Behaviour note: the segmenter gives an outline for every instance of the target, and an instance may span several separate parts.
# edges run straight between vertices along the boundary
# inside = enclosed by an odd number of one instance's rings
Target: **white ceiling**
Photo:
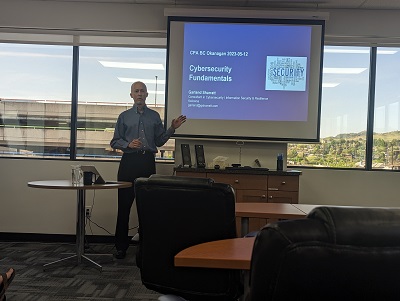
[[[110,3],[122,3],[145,4],[177,5],[182,6],[211,7],[254,8],[284,8],[307,9],[386,9],[391,10],[396,9],[400,9],[400,0],[307,0],[303,1],[297,0],[221,0],[42,0],[42,1],[87,2]]]

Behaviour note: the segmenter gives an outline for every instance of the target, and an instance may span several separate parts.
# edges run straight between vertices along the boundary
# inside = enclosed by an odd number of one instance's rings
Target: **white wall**
[[[40,29],[53,29],[79,31],[91,30],[93,34],[104,32],[119,31],[124,32],[149,33],[166,32],[167,20],[164,14],[164,8],[180,8],[173,5],[166,6],[156,5],[147,5],[128,3],[115,3],[117,4],[71,1],[72,2],[31,0],[1,0],[0,5],[0,31],[15,31],[16,28],[26,32],[33,28]],[[400,39],[400,18],[398,18],[399,11],[393,10],[365,10],[348,9],[344,10],[320,10],[315,12],[330,13],[326,25],[326,37],[351,37],[350,41],[356,37],[361,37],[378,40],[383,38],[395,40]],[[218,11],[225,15],[228,9],[233,13],[239,9],[224,8],[219,8]],[[258,17],[263,10],[269,17],[272,10],[264,9],[256,9]],[[243,11],[251,15],[253,10],[244,8],[239,15],[243,16]],[[292,15],[295,10],[286,10]]]
[[[31,188],[27,186],[27,182],[36,180],[59,179],[68,179],[70,175],[70,165],[76,163],[67,161],[12,159],[0,159],[0,207],[0,232],[63,234],[74,234],[76,225],[76,195],[75,191]],[[300,203],[340,205],[383,206],[394,207],[399,206],[398,187],[400,180],[400,173],[330,170],[300,169],[303,173],[300,177]],[[86,204],[91,206],[94,197],[93,220],[110,232],[114,233],[117,208],[117,190],[97,190],[94,196],[92,191],[88,191],[86,197]],[[118,167],[118,162],[90,162],[95,164],[106,180],[115,180]],[[157,164],[157,172],[161,174],[173,175],[173,164]],[[138,225],[135,204],[132,208],[130,228]],[[108,235],[106,232],[92,225],[93,233],[99,235]],[[135,234],[134,229],[130,233]]]
[[[0,162],[0,232],[74,234],[76,230],[77,191],[68,190],[31,188],[26,185],[30,181],[57,179],[71,179],[71,164],[94,164],[106,180],[116,180],[118,162],[80,162],[45,160],[6,159],[2,158]],[[114,234],[117,211],[117,190],[98,190],[94,193],[90,189],[86,194],[86,206],[94,204],[92,214],[92,220]],[[157,172],[168,175],[173,173],[173,164],[164,164],[157,167]],[[138,226],[135,204],[132,208],[130,227]],[[93,233],[100,235],[109,235],[104,231],[92,224]],[[137,233],[132,229],[132,234]]]
[[[65,161],[10,159],[0,158],[0,232],[75,234],[76,193],[72,191],[38,189],[27,187],[27,181],[53,179],[68,179],[70,175],[70,166],[73,162]],[[125,31],[122,35],[137,35],[141,32],[166,32],[166,22],[163,7],[154,5],[94,3],[13,0],[1,0],[0,5],[0,32],[31,32],[30,28],[55,29],[71,32],[96,30],[90,34],[102,34],[102,31]],[[300,203],[342,205],[385,206],[400,206],[398,198],[398,185],[400,178],[400,173],[308,169],[304,169],[300,181]],[[331,10],[326,28],[327,38],[332,40],[354,36],[363,41],[397,41],[400,37],[400,20],[398,11],[385,11]],[[117,190],[96,191],[93,220],[112,233],[114,232],[117,208]],[[274,168],[276,153],[282,149],[280,145],[256,144],[250,149],[246,143],[242,150],[243,165],[251,165],[256,156],[269,168]],[[230,142],[222,145],[218,144],[206,144],[205,151],[206,160],[211,160],[215,154],[229,156],[233,162],[237,149]],[[106,180],[115,180],[118,166],[118,162],[94,162]],[[157,171],[162,174],[173,174],[173,164],[157,164]],[[134,205],[132,211],[131,227],[137,225],[136,209]],[[87,192],[87,204],[92,204],[93,192]],[[104,231],[93,226],[94,234],[107,235]],[[178,159],[180,150],[176,149]]]
[[[165,30],[166,26],[166,19],[163,17],[164,11],[162,6],[150,5],[124,4],[92,3],[73,1],[69,2],[53,1],[2,0],[0,3],[0,26],[8,27],[25,28],[60,29],[67,29],[103,31],[156,31]]]

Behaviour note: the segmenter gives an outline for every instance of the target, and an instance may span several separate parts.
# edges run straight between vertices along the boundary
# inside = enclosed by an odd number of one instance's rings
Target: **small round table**
[[[76,254],[44,265],[44,269],[49,266],[72,258],[77,257],[78,264],[82,264],[82,259],[86,259],[90,263],[96,266],[101,272],[102,266],[86,256],[85,257],[84,250],[85,226],[84,228],[85,210],[86,190],[95,190],[112,189],[127,188],[132,186],[132,182],[107,182],[104,184],[82,185],[73,185],[71,180],[46,180],[44,181],[36,181],[28,182],[28,186],[34,188],[49,189],[72,190],[77,190],[77,211],[76,234]]]

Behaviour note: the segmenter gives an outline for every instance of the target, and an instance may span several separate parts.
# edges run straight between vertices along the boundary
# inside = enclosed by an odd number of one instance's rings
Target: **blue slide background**
[[[184,29],[183,83],[182,88],[182,113],[192,119],[258,120],[307,121],[310,53],[311,43],[311,26],[307,25],[232,24],[186,23]],[[307,64],[305,91],[266,91],[266,68],[267,56],[298,57],[305,57]],[[190,75],[195,76],[201,75],[230,77],[232,81],[202,81],[190,80]],[[227,67],[232,68],[230,73],[205,71],[195,72],[190,70],[197,66],[220,67]],[[206,55],[211,52],[221,52],[228,54],[224,56]],[[227,56],[230,51],[234,56]],[[227,97],[236,98],[240,99],[227,99]]]

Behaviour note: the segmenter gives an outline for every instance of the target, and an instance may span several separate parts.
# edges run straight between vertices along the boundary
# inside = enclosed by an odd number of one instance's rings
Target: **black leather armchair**
[[[137,256],[137,264],[140,269],[142,283],[149,289],[165,294],[171,294],[183,297],[188,300],[235,300],[242,293],[243,287],[240,278],[240,271],[234,270],[174,267],[174,256],[180,251],[188,247],[205,242],[236,237],[235,214],[235,196],[232,187],[226,184],[216,183],[211,179],[153,175],[149,178],[138,178],[135,183],[137,214],[138,212],[140,241]]]
[[[346,207],[318,207],[309,213],[306,219],[276,222],[266,225],[257,235],[253,251],[250,275],[250,293],[247,299],[251,301],[272,300],[400,300],[400,210],[395,209],[362,208]]]

